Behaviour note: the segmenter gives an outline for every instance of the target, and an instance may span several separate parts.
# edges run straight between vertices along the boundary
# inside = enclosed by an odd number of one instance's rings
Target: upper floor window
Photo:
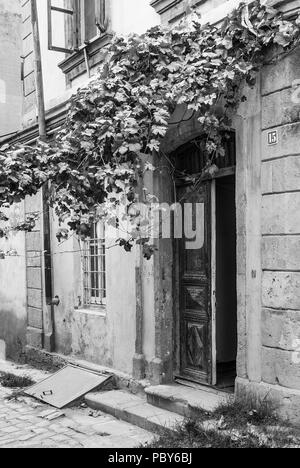
[[[108,23],[108,0],[48,0],[48,30],[49,34],[48,41],[50,50],[58,51],[67,53],[71,53],[75,51],[85,44],[107,31]]]

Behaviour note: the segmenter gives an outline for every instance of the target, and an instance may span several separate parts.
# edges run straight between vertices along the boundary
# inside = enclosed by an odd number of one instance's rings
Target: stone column
[[[136,266],[135,270],[136,282],[136,336],[135,351],[135,355],[133,359],[133,377],[136,379],[141,380],[145,378],[145,358],[143,350],[143,333],[144,335],[143,326],[144,303],[143,286],[143,258],[142,254],[141,247],[137,246],[136,249]]]
[[[42,215],[42,196],[41,193],[33,197],[28,197],[25,202],[25,209],[26,215],[37,212],[41,214],[40,219],[32,232],[26,233],[26,254],[27,276],[27,304],[28,318],[27,341],[27,345],[37,348],[43,348],[43,331],[44,327],[43,310],[43,274],[42,263],[43,255],[42,250],[43,248],[41,227]]]
[[[157,250],[154,255],[154,304],[155,326],[155,356],[150,365],[152,378],[154,383],[158,384],[172,381],[173,373],[173,335],[175,324],[173,306],[173,280],[174,276],[173,265],[173,239],[156,239]],[[161,157],[156,159],[155,164],[157,168],[154,177],[154,193],[158,198],[160,203],[167,203],[172,204],[174,199],[173,189],[174,185],[169,173],[167,160]]]
[[[248,99],[246,103],[240,106],[236,120],[237,160],[236,185],[237,215],[237,276],[238,314],[238,376],[259,382],[261,378],[261,105],[260,78],[258,77],[257,86],[252,90],[245,88],[245,93]]]

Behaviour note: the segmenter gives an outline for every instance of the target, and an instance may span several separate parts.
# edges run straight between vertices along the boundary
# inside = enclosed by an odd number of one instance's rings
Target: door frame
[[[211,185],[211,258],[210,262],[211,270],[211,299],[210,303],[211,311],[211,331],[212,335],[211,342],[211,348],[212,358],[211,364],[212,368],[211,373],[211,385],[213,386],[217,385],[217,362],[216,327],[216,264],[217,260],[216,255],[216,248],[217,250],[216,240],[216,182],[213,178]]]
[[[213,357],[212,350],[213,334],[212,330],[211,301],[212,295],[211,272],[211,241],[212,237],[211,232],[212,227],[211,222],[212,210],[211,206],[212,194],[212,182],[211,178],[206,178],[198,189],[188,182],[178,184],[178,193],[181,193],[180,201],[184,203],[185,199],[189,204],[193,199],[197,204],[198,196],[205,207],[205,222],[204,226],[205,238],[204,250],[199,254],[202,258],[201,267],[194,270],[187,260],[186,253],[185,239],[184,237],[177,241],[178,289],[178,354],[179,359],[178,364],[178,373],[180,378],[207,385],[212,385],[214,377],[212,373],[212,361]],[[202,330],[203,336],[199,339],[203,340],[203,368],[194,367],[189,359],[188,332],[189,326],[198,328],[198,324]],[[194,309],[193,303],[194,299],[197,305]],[[193,302],[186,302],[187,298]]]
[[[175,261],[174,270],[174,304],[177,304],[174,308],[175,332],[173,337],[174,377],[188,381],[195,382],[200,385],[215,387],[217,384],[217,356],[216,333],[216,315],[217,311],[216,302],[216,263],[217,265],[216,251],[216,179],[225,177],[231,175],[236,175],[236,166],[221,169],[212,177],[203,180],[203,182],[211,181],[211,217],[210,234],[211,238],[210,251],[211,258],[210,260],[211,272],[210,297],[211,319],[211,377],[211,383],[201,382],[197,382],[191,378],[182,375],[181,368],[181,349],[182,345],[181,324],[181,289],[180,266],[180,249],[179,242],[174,239],[174,257]]]

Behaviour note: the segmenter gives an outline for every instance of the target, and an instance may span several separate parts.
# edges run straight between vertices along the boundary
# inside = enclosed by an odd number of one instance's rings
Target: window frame
[[[86,12],[85,7],[87,2],[92,0],[79,0],[79,12],[77,20],[78,36],[78,41],[79,47],[81,47],[88,43],[93,41],[106,32],[108,26],[107,11],[107,0],[95,0],[95,24],[97,31],[95,35],[90,38],[86,37],[88,32],[86,28]]]
[[[60,7],[53,5],[53,0],[47,0],[48,22],[48,49],[52,51],[60,52],[68,54],[74,54],[91,42],[92,42],[106,33],[109,25],[108,14],[108,0],[93,0],[95,4],[95,24],[98,30],[96,35],[87,40],[86,19],[86,2],[91,0],[70,0],[72,6],[68,7]],[[66,26],[65,31],[66,47],[55,46],[53,42],[53,21],[52,14],[54,11],[62,14],[66,17],[65,24]],[[70,48],[66,45],[70,43]]]
[[[105,225],[101,222],[97,222],[93,224],[92,229],[91,236],[82,241],[82,277],[83,299],[82,308],[95,311],[106,309],[107,297],[107,268],[106,245],[106,232]]]
[[[60,52],[68,54],[72,54],[76,49],[76,33],[74,25],[78,23],[76,8],[70,9],[72,8],[63,8],[52,5],[52,0],[47,0],[48,29],[48,49],[51,51]],[[53,21],[52,14],[54,11],[61,14],[66,15],[69,19],[70,23],[72,23],[73,36],[72,41],[74,46],[71,48],[55,46],[53,40]],[[76,6],[78,0],[73,0],[73,2]]]

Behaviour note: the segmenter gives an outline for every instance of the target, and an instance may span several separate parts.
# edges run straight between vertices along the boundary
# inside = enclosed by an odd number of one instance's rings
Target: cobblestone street
[[[0,448],[130,448],[140,446],[153,438],[153,434],[131,425],[117,420],[110,416],[92,412],[86,408],[80,408],[68,409],[63,412],[62,416],[51,421],[45,418],[53,412],[53,408],[39,403],[29,398],[22,397],[17,401],[8,401],[7,398],[12,392],[0,386]]]

